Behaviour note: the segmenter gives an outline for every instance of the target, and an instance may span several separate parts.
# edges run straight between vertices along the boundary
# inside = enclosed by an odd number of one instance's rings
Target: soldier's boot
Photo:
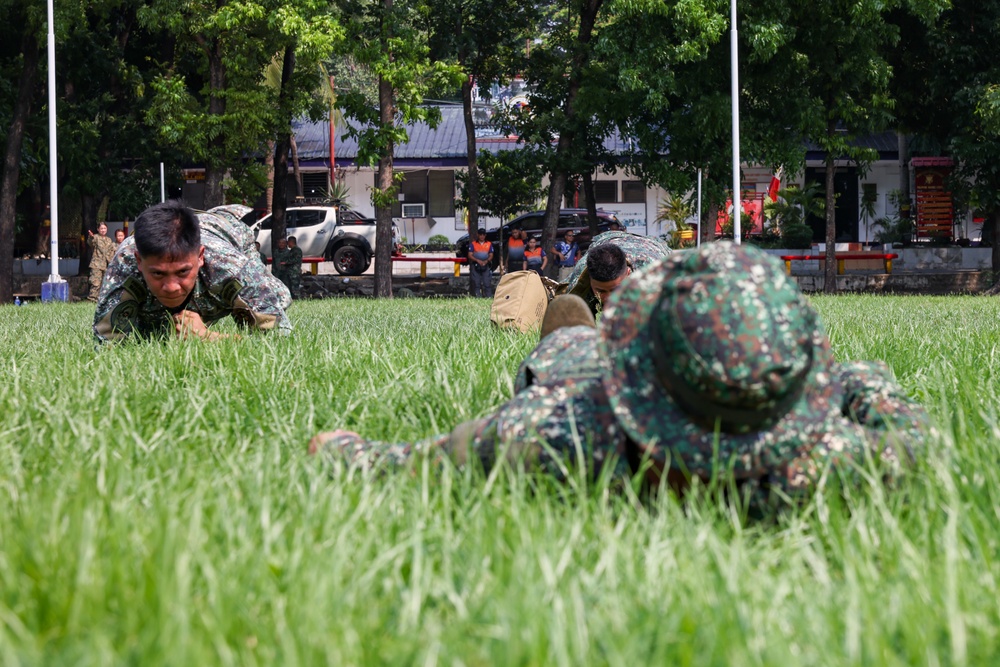
[[[587,303],[577,295],[565,294],[556,297],[550,301],[542,322],[540,335],[542,339],[560,327],[576,326],[588,326],[596,329],[595,319]]]

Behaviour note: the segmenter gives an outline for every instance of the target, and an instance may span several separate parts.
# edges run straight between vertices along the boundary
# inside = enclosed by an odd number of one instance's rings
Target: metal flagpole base
[[[68,302],[69,298],[69,283],[61,278],[57,275],[50,275],[49,281],[41,284],[41,291],[40,298],[42,302],[60,301],[64,302]]]

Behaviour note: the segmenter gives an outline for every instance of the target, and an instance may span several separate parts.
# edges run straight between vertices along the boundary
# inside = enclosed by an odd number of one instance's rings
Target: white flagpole
[[[738,48],[736,0],[731,0],[731,85],[732,107],[733,152],[733,191],[732,198],[733,208],[732,213],[734,236],[735,244],[741,244],[741,217],[742,209],[740,181],[739,114]]]
[[[161,160],[160,164],[161,196],[161,203],[165,201],[165,183],[164,168],[164,164]]]
[[[47,0],[48,22],[47,45],[48,71],[48,101],[49,147],[50,196],[50,268],[49,283],[60,283],[64,282],[59,274],[58,265],[59,256],[58,241],[58,198],[57,165],[56,116],[56,100],[54,20],[53,0]]]
[[[696,236],[696,247],[700,247],[701,243],[701,227],[703,223],[702,218],[702,170],[700,167],[697,172],[697,212],[698,226]]]

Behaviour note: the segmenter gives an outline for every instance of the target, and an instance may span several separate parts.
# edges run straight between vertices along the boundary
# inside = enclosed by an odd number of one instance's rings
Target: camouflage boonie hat
[[[780,263],[756,248],[722,242],[674,253],[633,274],[612,296],[602,324],[602,346],[611,368],[604,382],[617,418],[629,435],[655,462],[664,463],[669,456],[673,466],[707,478],[718,465],[731,465],[736,478],[763,475],[836,435],[850,443],[858,438],[857,430],[841,413],[842,386],[831,370],[833,358],[816,313],[793,281],[787,277]]]

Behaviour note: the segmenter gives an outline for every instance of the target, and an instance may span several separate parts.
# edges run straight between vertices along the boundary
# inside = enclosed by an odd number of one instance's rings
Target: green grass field
[[[748,522],[713,499],[683,505],[665,495],[649,502],[582,482],[559,486],[508,471],[484,479],[477,473],[426,468],[384,476],[329,469],[306,454],[306,441],[317,430],[345,427],[382,440],[417,439],[486,412],[509,396],[518,364],[535,344],[535,338],[491,330],[485,301],[335,300],[294,305],[294,337],[251,337],[238,342],[130,344],[94,352],[90,334],[92,306],[59,304],[0,309],[0,663],[99,665],[844,665],[988,665],[1000,662],[1000,377],[1000,300],[982,297],[843,297],[814,299],[827,324],[838,358],[882,358],[893,367],[906,390],[926,403],[940,432],[928,457],[895,495],[873,486],[843,497],[827,494],[775,520]]]

